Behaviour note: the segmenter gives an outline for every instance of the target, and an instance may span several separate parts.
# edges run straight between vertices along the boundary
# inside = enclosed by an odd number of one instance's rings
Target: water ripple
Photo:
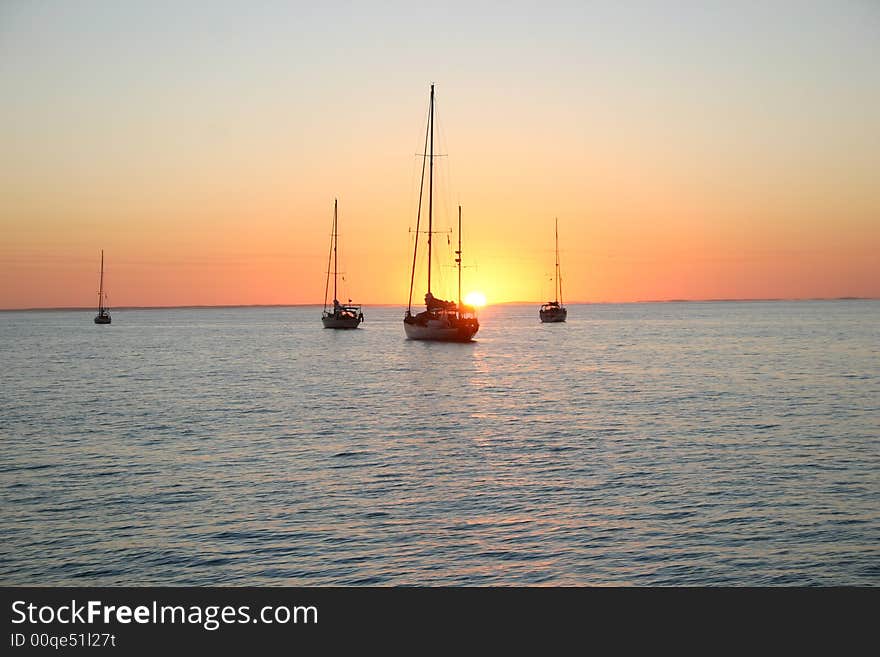
[[[568,324],[540,325],[533,306],[486,308],[478,342],[465,346],[407,342],[402,336],[399,308],[369,308],[369,323],[351,334],[323,331],[314,308],[117,311],[112,327],[94,327],[89,312],[0,313],[0,356],[8,373],[0,382],[0,575],[3,584],[134,585],[140,584],[441,585],[879,585],[880,578],[880,302],[571,305]]]

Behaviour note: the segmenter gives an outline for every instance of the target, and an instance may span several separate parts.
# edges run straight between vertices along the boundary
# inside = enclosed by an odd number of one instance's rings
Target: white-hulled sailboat
[[[459,247],[456,251],[459,281],[459,298],[457,303],[436,298],[432,293],[431,284],[433,222],[433,180],[434,150],[434,84],[430,89],[429,115],[420,189],[410,290],[408,306],[404,319],[404,329],[408,339],[455,342],[470,342],[479,329],[479,323],[474,308],[464,305],[461,300],[461,209],[459,205]],[[425,160],[428,164],[428,220],[427,243],[427,292],[425,296],[426,309],[416,314],[412,313],[412,298],[420,230],[420,223],[425,175]]]
[[[322,316],[322,321],[324,328],[343,329],[356,329],[365,318],[360,305],[351,305],[350,298],[348,304],[340,304],[337,297],[337,279],[338,275],[337,258],[337,243],[338,239],[337,224],[337,199],[334,200],[333,231],[332,229],[330,252],[328,259],[327,277],[325,287],[324,306]],[[328,302],[330,270],[331,261],[333,268],[333,275],[334,285],[332,310],[328,308]]]
[[[558,243],[558,219],[556,219],[556,228],[555,232],[556,242],[556,250],[555,273],[554,281],[555,283],[555,301],[549,301],[541,306],[539,313],[540,319],[542,323],[556,323],[565,322],[567,317],[567,310],[562,303],[562,286],[560,272],[559,250]]]
[[[94,319],[94,324],[111,324],[111,317],[108,308],[105,303],[106,299],[106,295],[103,289],[104,265],[104,255],[102,249],[101,254],[101,265],[100,280],[98,296],[98,312]]]

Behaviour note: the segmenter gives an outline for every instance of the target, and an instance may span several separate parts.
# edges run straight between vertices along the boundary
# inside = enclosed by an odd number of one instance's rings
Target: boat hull
[[[94,324],[111,324],[111,317],[108,315],[99,315],[94,318]]]
[[[567,317],[567,309],[563,308],[558,309],[546,310],[540,310],[539,313],[540,319],[542,323],[561,323],[566,321]]]
[[[336,317],[330,316],[328,317],[322,317],[322,323],[324,328],[335,329],[357,329],[362,321],[360,317]]]
[[[424,324],[404,322],[404,327],[407,338],[414,340],[452,342],[470,342],[479,329],[479,324],[465,323],[458,324],[434,320]]]

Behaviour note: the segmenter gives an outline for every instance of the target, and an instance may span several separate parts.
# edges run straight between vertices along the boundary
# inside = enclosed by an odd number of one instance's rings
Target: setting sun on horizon
[[[473,291],[464,296],[464,303],[471,306],[478,307],[482,307],[487,305],[487,300],[486,295],[479,291]]]
[[[0,106],[0,222],[0,308],[81,307],[94,303],[101,248],[106,254],[106,291],[113,306],[321,304],[333,199],[339,198],[341,296],[367,305],[407,303],[429,83],[437,83],[438,151],[434,208],[441,230],[436,268],[451,299],[456,206],[463,205],[463,279],[495,303],[545,300],[553,297],[553,219],[558,216],[566,300],[573,303],[682,299],[880,297],[880,185],[880,80],[873,69],[880,56],[880,10],[873,4],[798,4],[796,25],[782,5],[717,6],[673,19],[660,6],[620,7],[615,3],[563,6],[537,14],[534,7],[506,5],[501,25],[494,12],[470,7],[466,23],[412,7],[347,7],[341,19],[331,6],[302,11],[282,5],[248,7],[245,19],[233,3],[202,10],[87,2],[43,8],[19,2],[0,7],[0,81],[9,101]],[[401,56],[430,17],[434,44],[419,61]]]

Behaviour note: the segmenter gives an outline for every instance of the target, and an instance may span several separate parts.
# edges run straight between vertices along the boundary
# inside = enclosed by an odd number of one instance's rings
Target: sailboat
[[[111,324],[111,317],[108,309],[105,304],[106,299],[106,295],[103,290],[104,264],[104,254],[102,249],[101,254],[101,265],[100,282],[98,296],[98,312],[94,319],[94,324]]]
[[[340,304],[337,297],[337,279],[338,275],[337,258],[337,244],[338,240],[337,223],[337,199],[334,199],[333,227],[325,288],[324,305],[322,316],[322,321],[324,328],[343,329],[356,329],[365,319],[360,305],[351,305],[351,298],[348,304]],[[330,267],[332,261],[333,271],[332,270],[334,285],[332,311],[328,307],[327,299],[329,291]]]
[[[410,290],[408,306],[404,319],[404,329],[408,339],[455,342],[470,342],[479,329],[479,322],[474,308],[463,304],[461,298],[461,209],[459,205],[459,242],[455,260],[458,266],[459,298],[457,302],[440,299],[433,295],[431,286],[433,219],[434,120],[434,84],[430,88],[430,98],[428,123],[420,189]],[[420,231],[420,225],[426,160],[429,168],[428,181],[427,279],[427,292],[425,296],[426,310],[413,315],[412,299]]]
[[[539,313],[540,319],[542,323],[556,323],[565,322],[567,317],[567,310],[562,303],[562,285],[560,273],[560,268],[558,238],[558,219],[556,219],[556,228],[555,232],[556,242],[555,283],[555,301],[549,301],[541,306]]]

